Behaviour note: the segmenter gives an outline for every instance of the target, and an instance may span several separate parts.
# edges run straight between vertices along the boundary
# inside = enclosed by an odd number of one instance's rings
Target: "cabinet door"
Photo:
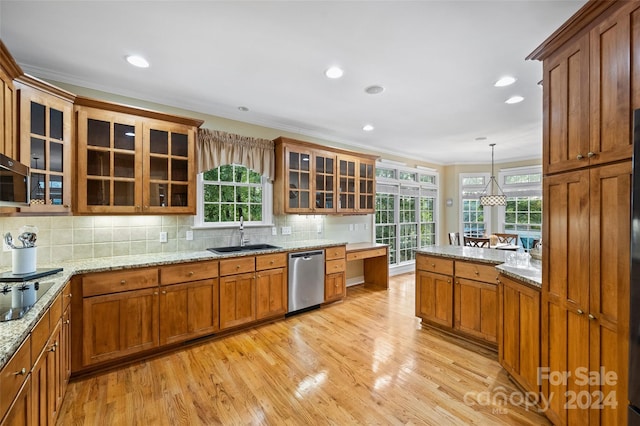
[[[640,7],[637,3],[631,2],[627,6],[599,24],[590,33],[590,103],[591,107],[590,122],[591,131],[590,138],[590,148],[587,154],[591,165],[605,163],[630,158],[632,154],[631,120],[632,112],[630,99],[631,93],[631,69],[630,65],[632,45],[637,51],[637,45],[640,41],[640,35],[632,33],[631,11]],[[635,13],[636,26],[638,17]]]
[[[589,350],[590,356],[590,371],[598,371],[602,368],[617,375],[617,380],[607,380],[600,386],[592,386],[590,390],[591,394],[601,392],[604,397],[608,396],[619,402],[616,410],[609,404],[604,404],[601,410],[590,410],[592,424],[626,424],[626,402],[628,395],[628,370],[629,334],[627,324],[629,324],[629,312],[630,258],[629,254],[631,229],[630,207],[632,174],[631,161],[592,169],[590,176],[590,268],[589,309],[586,313],[590,324]]]
[[[345,272],[335,273],[325,275],[325,302],[343,299],[346,293],[345,280]]]
[[[497,343],[497,289],[496,285],[472,280],[456,278],[454,298],[455,304],[455,328],[469,335],[482,339],[491,343]]]
[[[144,213],[158,214],[163,213],[186,213],[195,214],[195,174],[194,167],[195,145],[195,129],[189,126],[146,120],[144,124],[143,153],[143,209]]]
[[[587,34],[546,59],[543,65],[543,99],[544,103],[543,128],[543,168],[544,174],[552,173],[588,166],[587,153],[589,149],[589,38]]]
[[[28,377],[24,383],[8,412],[0,424],[2,426],[22,426],[34,424],[35,419],[32,418],[32,404],[31,397],[32,399],[31,386],[31,377]],[[43,423],[35,423],[40,425]]]
[[[256,296],[255,273],[246,273],[237,275],[225,276],[220,278],[220,329],[222,330],[251,322],[256,319]]]
[[[285,197],[286,208],[285,211],[289,213],[308,213],[312,211],[312,163],[313,155],[311,150],[306,150],[295,147],[286,146],[285,151],[285,193],[288,187],[288,197]]]
[[[416,316],[420,317],[425,320],[430,321],[451,328],[453,327],[453,281],[451,276],[437,274],[418,270],[416,273]]]
[[[17,109],[17,98],[13,79],[5,73],[0,63],[0,136],[3,140],[0,143],[0,153],[14,159],[17,158],[18,150],[18,146],[15,134],[15,128]],[[4,44],[0,48],[4,52]]]
[[[287,311],[287,268],[277,268],[279,269],[264,270],[257,272],[256,283],[257,300],[256,313],[256,318],[261,319],[273,316],[284,315]]]
[[[49,352],[46,359],[47,365],[49,397],[47,398],[48,408],[53,425],[57,416],[58,410],[61,405],[63,396],[62,389],[63,365],[62,366],[61,346],[62,324],[60,319],[59,319],[52,333],[47,349]]]
[[[338,186],[339,202],[337,208],[337,212],[355,212],[357,205],[357,169],[358,163],[356,158],[350,157],[344,157],[338,156],[338,174],[337,178],[338,182]]]
[[[69,212],[71,208],[71,196],[72,192],[71,183],[72,166],[71,159],[71,137],[72,103],[63,99],[23,85],[19,85],[20,113],[20,124],[19,129],[21,162],[30,166],[30,206],[21,208],[21,212],[46,212],[50,213]]]
[[[34,365],[31,375],[32,411],[32,417],[34,424],[41,425],[48,425],[52,424],[50,408],[54,403],[49,401],[55,399],[54,386],[49,384],[49,375],[47,358],[50,353],[50,347],[47,345]]]
[[[67,386],[71,375],[71,309],[68,305],[62,316],[62,329],[60,339],[61,372],[62,377],[61,380],[62,387],[61,394],[63,396],[65,395]]]
[[[538,385],[538,369],[540,365],[540,292],[501,275],[498,290],[499,315],[498,320],[498,339],[499,359],[501,364],[518,382],[527,391],[538,393],[540,389]]]
[[[134,117],[124,114],[85,107],[77,107],[77,137],[78,149],[77,153],[78,165],[77,176],[78,180],[77,205],[78,211],[84,213],[142,213],[143,170],[142,151],[142,125]]]
[[[213,279],[204,280],[167,286],[162,288],[160,296],[160,345],[167,344],[188,340],[196,337],[214,333],[218,330],[218,279]]]
[[[314,204],[313,208],[314,212],[319,214],[336,212],[335,188],[336,184],[336,157],[333,153],[315,152],[313,157],[314,167],[313,171],[314,179],[313,185],[314,187]]]
[[[358,204],[357,211],[360,213],[373,213],[375,209],[375,196],[376,192],[375,185],[375,162],[371,160],[360,159],[358,166],[359,171],[358,178]]]
[[[158,324],[158,292],[156,288],[85,298],[83,302],[83,360],[85,366],[122,357],[130,354],[157,347],[159,339]]]

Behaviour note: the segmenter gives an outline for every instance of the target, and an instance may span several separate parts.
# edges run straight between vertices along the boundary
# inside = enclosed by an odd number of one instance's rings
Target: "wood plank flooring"
[[[399,425],[404,424],[449,425],[550,424],[533,408],[527,410],[522,406],[488,404],[498,392],[508,396],[517,391],[497,362],[496,354],[469,343],[465,343],[422,325],[414,315],[414,274],[392,277],[388,291],[370,291],[358,286],[349,288],[347,299],[343,302],[186,349],[71,383],[58,419],[58,425],[213,425],[268,424],[272,425],[365,424]]]

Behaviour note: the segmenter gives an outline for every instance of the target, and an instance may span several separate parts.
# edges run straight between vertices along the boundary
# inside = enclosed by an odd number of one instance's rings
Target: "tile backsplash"
[[[41,217],[0,217],[0,230],[3,236],[6,232],[11,232],[16,243],[20,227],[27,225],[38,226],[37,243],[37,263],[43,265],[64,261],[138,254],[167,253],[184,251],[201,250],[211,247],[233,245],[239,244],[239,228],[205,229],[192,229],[194,216],[43,216]],[[276,243],[306,241],[329,238],[352,242],[361,241],[370,241],[372,234],[370,230],[372,216],[356,216],[346,219],[342,217],[320,216],[283,215],[274,217],[274,225],[277,229],[277,236],[272,236],[272,227],[245,227],[245,234],[250,244],[259,243]],[[3,249],[0,255],[0,267],[11,267],[11,252]],[[292,235],[281,235],[281,229],[286,226],[291,227]],[[160,232],[167,232],[168,242],[160,243]],[[193,230],[193,240],[186,241],[186,232]],[[355,230],[349,228],[350,223]]]

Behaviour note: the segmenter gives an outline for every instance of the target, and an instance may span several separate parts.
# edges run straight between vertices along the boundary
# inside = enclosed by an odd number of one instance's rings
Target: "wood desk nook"
[[[384,244],[372,243],[357,243],[347,244],[346,249],[346,257],[347,261],[363,260],[364,282],[365,288],[376,289],[387,289],[389,281],[388,260],[388,246]]]

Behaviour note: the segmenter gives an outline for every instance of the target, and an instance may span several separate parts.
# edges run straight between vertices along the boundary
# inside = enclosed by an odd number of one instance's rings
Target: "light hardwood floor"
[[[548,424],[544,416],[531,409],[509,405],[487,405],[487,400],[500,393],[508,397],[517,391],[497,362],[496,354],[421,325],[414,315],[414,274],[392,277],[388,291],[370,291],[358,286],[349,288],[347,299],[343,302],[233,335],[71,383],[59,416],[58,425],[84,424],[137,425],[288,424],[292,425],[411,424],[447,425]]]

